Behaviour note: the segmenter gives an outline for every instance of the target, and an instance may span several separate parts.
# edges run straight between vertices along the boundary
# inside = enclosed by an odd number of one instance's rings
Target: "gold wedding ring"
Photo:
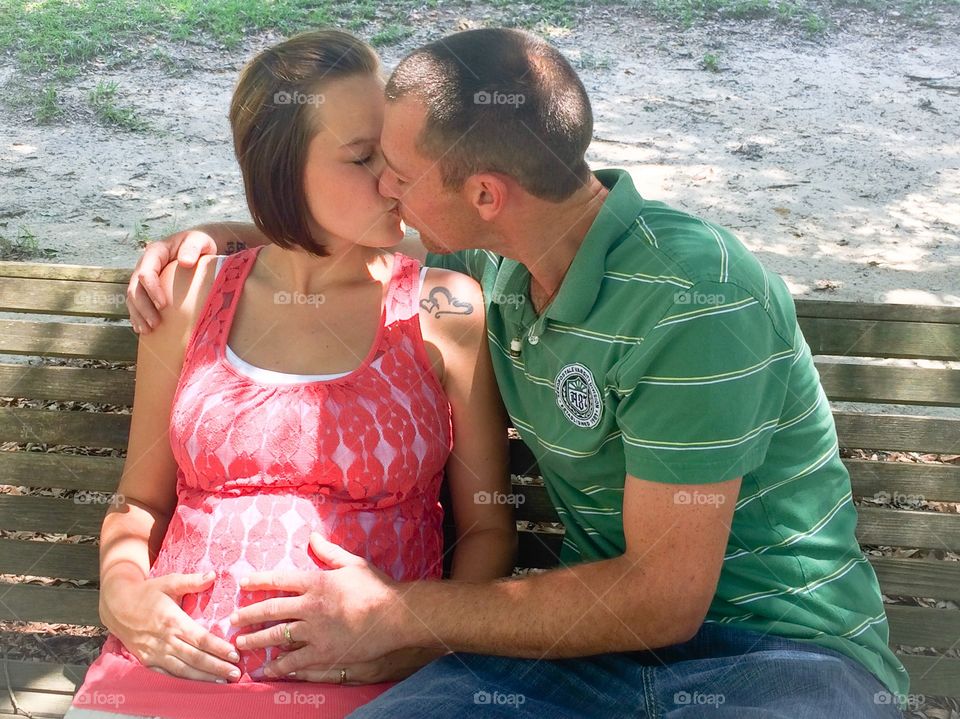
[[[293,644],[293,642],[289,626],[289,623],[285,623],[283,631],[285,639],[287,644]]]
[[[347,674],[347,669],[345,668],[341,668],[340,671],[340,675],[339,684],[344,684],[346,680]]]

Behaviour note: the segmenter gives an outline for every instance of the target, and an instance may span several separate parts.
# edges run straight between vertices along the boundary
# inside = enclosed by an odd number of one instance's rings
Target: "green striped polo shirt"
[[[877,579],[854,537],[856,516],[848,473],[839,458],[836,430],[812,357],[798,326],[792,297],[780,277],[768,271],[728,230],[659,203],[641,199],[626,171],[602,170],[595,175],[610,191],[553,301],[539,317],[529,301],[529,271],[518,262],[480,249],[427,257],[427,264],[465,272],[481,282],[485,298],[490,348],[500,391],[513,424],[536,457],[549,493],[566,530],[561,559],[566,564],[616,557],[625,551],[622,512],[625,475],[678,485],[677,502],[709,500],[684,491],[681,486],[743,478],[717,589],[706,620],[818,644],[858,660],[896,696],[908,693],[908,674],[888,646],[888,627]],[[512,341],[522,348],[518,356],[511,352]]]

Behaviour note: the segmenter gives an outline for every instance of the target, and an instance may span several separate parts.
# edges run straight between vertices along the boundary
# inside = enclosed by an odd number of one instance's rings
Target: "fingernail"
[[[240,658],[239,654],[236,652],[231,652],[228,656],[228,660],[232,662],[237,662],[241,659]]]
[[[227,682],[228,681],[222,678],[219,678],[215,680],[216,683],[221,684],[226,684]]]
[[[297,674],[295,671],[287,674],[287,677],[294,678],[295,678]]]
[[[235,680],[240,678],[240,673],[239,669],[235,669],[230,672],[229,675],[230,678]]]

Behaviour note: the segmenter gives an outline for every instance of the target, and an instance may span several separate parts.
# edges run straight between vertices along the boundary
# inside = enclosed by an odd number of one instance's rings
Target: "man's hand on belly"
[[[258,572],[239,582],[243,590],[277,590],[297,593],[299,596],[273,598],[238,609],[230,616],[230,622],[237,626],[276,622],[280,623],[263,630],[237,636],[236,645],[243,651],[306,641],[306,645],[265,666],[267,676],[286,676],[292,672],[318,666],[339,667],[372,662],[404,646],[398,635],[397,610],[402,604],[396,590],[397,584],[381,571],[362,558],[352,554],[315,533],[311,537],[311,547],[318,558],[331,569],[325,571],[279,572]]]

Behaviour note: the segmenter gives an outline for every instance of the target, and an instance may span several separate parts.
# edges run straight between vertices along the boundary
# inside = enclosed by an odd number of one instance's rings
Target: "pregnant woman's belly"
[[[278,492],[239,496],[183,491],[150,576],[174,573],[215,572],[215,581],[209,589],[184,596],[181,605],[185,612],[206,629],[234,644],[237,634],[253,632],[270,625],[235,627],[228,620],[234,610],[273,597],[292,596],[286,592],[240,590],[239,581],[257,571],[325,571],[325,567],[309,551],[309,536],[315,531],[357,555],[363,556],[397,580],[439,577],[442,540],[440,525],[442,514],[439,509],[406,503],[371,511],[347,510],[321,495]],[[262,667],[282,650],[278,646],[260,650],[240,650],[241,681],[265,680]]]

